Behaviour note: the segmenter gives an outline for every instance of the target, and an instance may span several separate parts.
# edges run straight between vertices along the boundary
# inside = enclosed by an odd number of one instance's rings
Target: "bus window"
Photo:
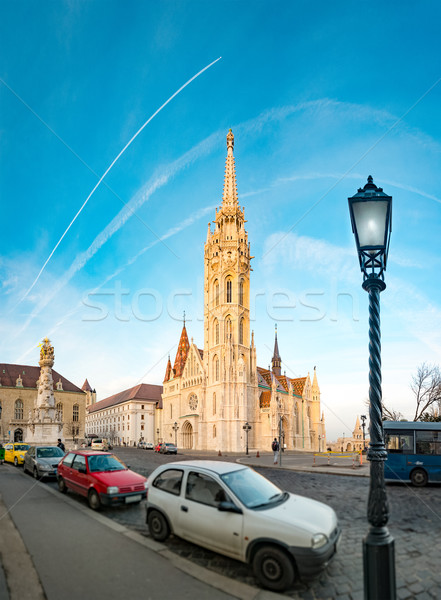
[[[418,454],[433,455],[441,455],[441,432],[435,431],[416,431],[416,448]]]
[[[386,434],[386,447],[389,453],[394,453],[409,454],[413,454],[413,435],[408,433],[394,433]]]

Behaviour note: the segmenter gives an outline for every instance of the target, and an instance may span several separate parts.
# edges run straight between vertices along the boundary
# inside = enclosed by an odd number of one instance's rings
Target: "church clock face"
[[[189,399],[189,407],[192,412],[194,412],[197,410],[198,402],[197,396],[194,394],[192,394]]]

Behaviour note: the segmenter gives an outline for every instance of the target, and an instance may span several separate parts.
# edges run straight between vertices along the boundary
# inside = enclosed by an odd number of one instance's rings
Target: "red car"
[[[109,505],[137,503],[146,498],[146,478],[130,470],[113,454],[100,451],[79,450],[69,452],[58,465],[57,476],[59,490],[64,494],[70,489],[86,497],[91,508],[96,511],[103,505]]]

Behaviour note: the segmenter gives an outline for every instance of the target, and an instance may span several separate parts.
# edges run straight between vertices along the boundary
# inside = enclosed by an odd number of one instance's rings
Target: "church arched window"
[[[214,305],[217,306],[219,305],[219,282],[216,280],[214,283],[214,288],[213,286],[214,292]]]
[[[215,381],[219,381],[219,360],[217,356],[216,355],[213,359],[213,371],[214,379]]]
[[[56,404],[56,414],[57,420],[62,421],[63,419],[63,404],[60,402]]]
[[[239,304],[242,305],[244,304],[244,284],[243,279],[241,279],[239,285]]]
[[[214,335],[215,345],[218,345],[219,343],[219,323],[217,319],[215,319],[214,324]]]
[[[244,319],[242,318],[240,319],[239,328],[239,343],[242,344],[244,343]]]
[[[231,317],[229,316],[227,316],[225,320],[225,343],[231,337],[232,329]]]
[[[17,420],[22,419],[23,419],[23,401],[19,399],[15,402],[14,418]]]
[[[226,283],[226,301],[227,303],[231,303],[232,301],[232,282],[231,278],[227,278]]]
[[[78,422],[79,420],[79,406],[78,404],[74,404],[73,407],[73,421]]]
[[[213,415],[217,414],[216,413],[216,393],[213,393],[213,404],[212,402],[213,410]]]
[[[213,438],[216,438],[216,425],[213,425]]]

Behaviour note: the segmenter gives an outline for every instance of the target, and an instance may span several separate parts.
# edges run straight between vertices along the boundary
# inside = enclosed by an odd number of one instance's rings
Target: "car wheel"
[[[284,591],[293,584],[295,576],[295,568],[289,556],[281,549],[274,546],[263,546],[255,553],[252,564],[255,576],[263,587],[275,591]]]
[[[428,477],[426,471],[422,469],[416,469],[412,471],[411,476],[411,483],[416,487],[425,487],[428,481]]]
[[[14,464],[17,468],[18,466],[18,461],[17,457],[14,457]]]
[[[157,541],[161,542],[166,540],[170,534],[170,529],[168,525],[167,521],[164,516],[160,512],[155,510],[150,510],[148,517],[148,525],[151,536]]]
[[[88,502],[89,506],[91,509],[96,511],[100,509],[101,505],[101,504],[98,493],[94,490],[91,490],[88,495]]]
[[[33,473],[33,475],[35,479],[39,479],[39,475],[38,472],[37,467],[34,466]]]
[[[61,493],[66,494],[68,490],[68,489],[63,478],[59,476],[58,481],[58,488]]]

